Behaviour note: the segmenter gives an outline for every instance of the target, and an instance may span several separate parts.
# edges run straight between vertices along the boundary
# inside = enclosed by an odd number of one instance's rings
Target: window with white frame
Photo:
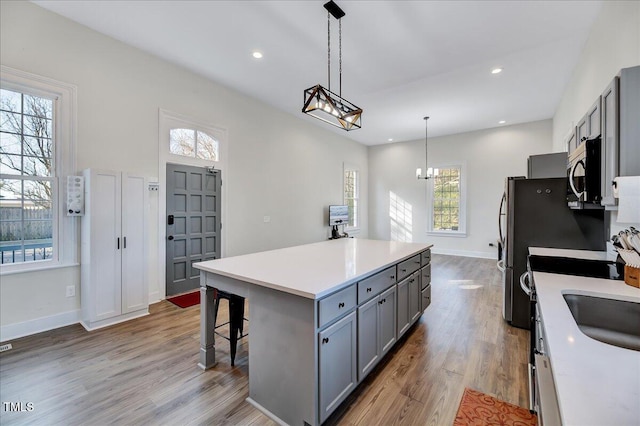
[[[433,233],[465,235],[466,231],[464,170],[463,165],[456,165],[434,168],[431,179],[429,179],[429,196],[430,204],[428,231]]]
[[[172,128],[170,131],[170,153],[183,156],[214,161],[219,161],[219,142],[214,137],[203,131],[191,128]]]
[[[2,78],[0,90],[0,260],[3,273],[8,272],[35,269],[75,261],[75,222],[62,214],[62,194],[60,183],[62,176],[73,170],[73,100],[75,96],[75,88],[69,85],[8,68],[2,66]]]
[[[344,170],[344,203],[348,208],[349,220],[347,226],[348,229],[358,229],[360,225],[359,222],[359,199],[360,173],[358,169],[354,167],[345,165]]]

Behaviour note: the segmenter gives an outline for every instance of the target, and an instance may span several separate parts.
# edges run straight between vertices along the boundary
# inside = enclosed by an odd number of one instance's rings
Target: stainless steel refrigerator
[[[528,179],[521,177],[507,177],[504,193],[500,208],[499,225],[502,253],[499,266],[503,273],[503,318],[513,326],[530,329],[530,311],[529,296],[520,288],[519,281],[522,274],[526,272],[528,250],[529,246],[560,248],[598,250],[605,250],[605,233],[604,210],[572,210],[567,205],[567,178]]]

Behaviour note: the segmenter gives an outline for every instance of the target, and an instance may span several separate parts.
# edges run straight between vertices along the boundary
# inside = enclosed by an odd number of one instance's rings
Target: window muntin
[[[359,185],[360,175],[358,170],[349,168],[345,168],[344,173],[344,203],[348,206],[349,220],[347,228],[359,228]]]
[[[34,95],[15,90],[0,89],[0,263],[7,264],[32,262],[53,259],[56,255],[54,231],[57,218],[54,207],[54,201],[57,195],[57,183],[54,159],[54,115],[55,99]]]
[[[199,130],[188,128],[172,128],[170,131],[170,153],[183,156],[214,161],[218,161],[219,157],[219,141],[207,133]]]

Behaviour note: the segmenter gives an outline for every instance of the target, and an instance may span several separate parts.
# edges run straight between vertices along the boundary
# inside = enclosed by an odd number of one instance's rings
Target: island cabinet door
[[[339,321],[318,334],[319,342],[319,372],[320,422],[324,422],[329,416],[357,385],[357,341],[356,312],[354,311]]]
[[[409,293],[409,316],[410,324],[414,324],[418,320],[422,313],[421,308],[421,297],[420,274],[415,272],[409,279],[408,287]]]
[[[409,314],[409,280],[412,278],[410,277],[397,284],[397,338],[399,339],[408,329],[410,325]]]
[[[379,297],[376,297],[358,308],[358,368],[360,381],[372,370],[380,358],[381,349],[379,327]]]
[[[392,286],[392,287],[380,295],[378,300],[379,306],[379,322],[380,338],[382,346],[381,357],[385,355],[396,342],[396,326],[397,322],[396,309],[396,286]]]

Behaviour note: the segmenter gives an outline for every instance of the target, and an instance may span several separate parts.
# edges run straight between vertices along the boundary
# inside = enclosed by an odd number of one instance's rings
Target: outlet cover
[[[12,344],[8,343],[10,344],[5,344],[0,346],[0,352],[4,352],[12,349]]]
[[[75,295],[75,286],[71,285],[66,287],[66,297],[74,297]]]

